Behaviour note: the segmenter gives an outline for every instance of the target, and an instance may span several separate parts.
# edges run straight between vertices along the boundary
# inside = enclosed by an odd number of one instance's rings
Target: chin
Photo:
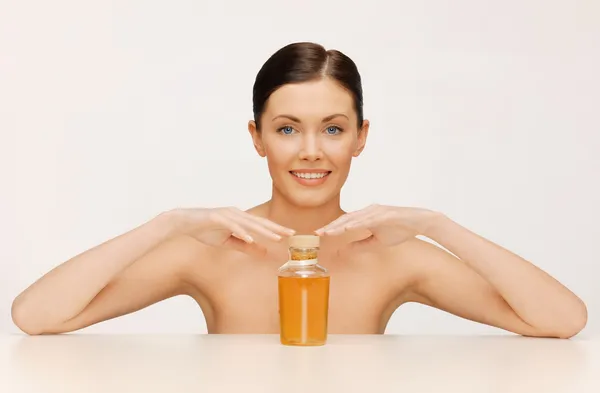
[[[319,190],[301,189],[294,185],[290,187],[279,188],[279,193],[293,205],[302,208],[317,208],[325,205],[335,198],[339,194],[332,190],[323,189]]]
[[[330,189],[316,190],[297,189],[297,187],[290,187],[283,194],[287,200],[288,200],[295,206],[303,208],[317,208],[328,204],[339,195],[339,191]]]
[[[287,198],[292,202],[292,204],[298,207],[305,208],[317,208],[327,204],[333,198],[329,195],[311,196],[303,197],[300,195],[294,195]]]

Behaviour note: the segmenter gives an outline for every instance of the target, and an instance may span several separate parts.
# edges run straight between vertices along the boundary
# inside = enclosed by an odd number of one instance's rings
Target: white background
[[[17,332],[10,319],[10,303],[20,291],[53,267],[80,252],[136,226],[164,210],[179,206],[235,205],[246,209],[270,197],[270,181],[265,162],[255,154],[245,125],[251,117],[251,90],[256,72],[272,52],[293,41],[315,41],[344,52],[356,61],[364,79],[366,117],[373,122],[365,154],[356,160],[343,195],[343,207],[353,211],[374,202],[439,209],[458,222],[529,259],[567,285],[586,301],[590,315],[585,334],[600,331],[600,306],[598,237],[600,165],[600,4],[596,1],[337,1],[286,2],[276,1],[140,1],[88,2],[59,0],[0,2],[0,188],[0,331]],[[174,298],[128,316],[87,328],[85,332],[206,332],[201,310],[188,298]],[[390,322],[388,333],[498,333],[493,329],[419,305],[400,307]]]

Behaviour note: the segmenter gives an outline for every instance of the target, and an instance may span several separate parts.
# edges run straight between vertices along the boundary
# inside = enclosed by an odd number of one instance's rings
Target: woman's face
[[[338,195],[349,173],[352,158],[358,156],[364,147],[370,122],[364,121],[359,131],[352,96],[333,80],[326,78],[318,81],[284,85],[270,96],[261,120],[261,131],[257,132],[254,122],[248,124],[256,150],[263,157],[267,158],[269,171],[276,191],[298,206],[313,207],[324,204]]]

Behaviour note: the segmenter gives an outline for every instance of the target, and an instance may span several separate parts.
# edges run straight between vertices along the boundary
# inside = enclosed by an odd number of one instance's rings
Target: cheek
[[[353,140],[349,139],[347,140],[340,140],[332,141],[328,142],[325,147],[328,159],[335,163],[337,167],[338,166],[343,166],[348,165],[351,161],[353,157],[353,153],[355,149],[355,145]]]
[[[282,167],[289,167],[290,163],[294,159],[295,155],[295,150],[291,144],[281,143],[277,143],[274,141],[270,141],[267,143],[265,143],[265,152],[269,168],[274,169],[278,169]]]

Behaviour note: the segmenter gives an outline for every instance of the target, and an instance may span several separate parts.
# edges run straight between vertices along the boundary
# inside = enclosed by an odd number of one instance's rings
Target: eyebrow
[[[302,123],[300,119],[294,116],[285,114],[280,115],[276,116],[271,120],[274,121],[279,118],[286,118],[295,122],[300,123]],[[344,117],[349,120],[348,116],[345,115],[341,113],[337,113],[324,117],[321,122],[327,122],[337,117]]]

